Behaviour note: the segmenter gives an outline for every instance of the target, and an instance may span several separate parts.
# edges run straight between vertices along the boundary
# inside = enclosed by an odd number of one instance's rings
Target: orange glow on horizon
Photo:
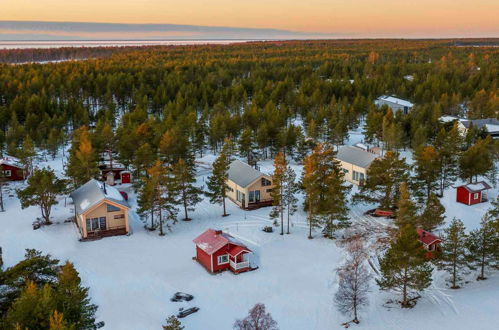
[[[383,33],[387,34],[408,35],[416,33],[432,36],[444,33],[461,34],[488,34],[492,37],[499,36],[499,0],[421,0],[417,1],[391,0],[270,0],[187,0],[183,1],[161,0],[89,0],[83,1],[51,0],[3,0],[1,4],[0,20],[22,20],[45,21],[128,23],[155,23],[281,29],[303,32],[313,32],[337,34],[345,33],[350,34]]]

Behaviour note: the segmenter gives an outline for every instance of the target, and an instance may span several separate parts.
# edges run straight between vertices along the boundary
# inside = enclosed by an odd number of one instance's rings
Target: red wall
[[[228,248],[229,245],[225,245],[224,247],[220,249],[212,255],[213,260],[213,264],[214,272],[220,271],[229,268],[230,263],[229,262],[225,264],[219,265],[218,264],[218,256],[225,254],[227,254]]]
[[[210,256],[204,251],[198,247],[196,245],[196,258],[207,270],[211,272],[211,267]]]
[[[481,192],[476,193],[478,194],[477,198],[474,198],[474,193],[470,193],[468,190],[463,187],[458,187],[457,190],[457,194],[456,198],[457,201],[465,204],[470,205],[476,204],[481,202]]]
[[[2,164],[1,167],[2,171],[10,170],[12,175],[6,178],[13,181],[23,180],[24,179],[23,176],[22,169],[5,164]]]

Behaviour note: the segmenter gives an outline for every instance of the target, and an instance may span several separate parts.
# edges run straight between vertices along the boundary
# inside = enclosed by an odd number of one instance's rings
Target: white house
[[[394,114],[395,113],[399,111],[403,111],[404,114],[406,114],[413,108],[414,104],[409,101],[398,98],[391,96],[386,96],[384,95],[379,97],[379,98],[375,100],[375,104],[379,107],[386,105],[393,110]]]

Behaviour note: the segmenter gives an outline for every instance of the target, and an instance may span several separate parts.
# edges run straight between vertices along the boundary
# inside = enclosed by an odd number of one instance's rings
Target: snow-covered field
[[[282,236],[277,233],[264,233],[260,228],[273,222],[268,218],[269,208],[243,212],[228,200],[229,217],[221,218],[221,207],[204,200],[191,215],[193,221],[177,223],[164,238],[144,229],[143,224],[133,212],[130,218],[133,235],[80,243],[75,224],[63,222],[72,215],[72,205],[63,198],[53,210],[53,220],[56,224],[34,231],[30,225],[40,213],[35,206],[22,210],[13,190],[21,184],[9,185],[10,193],[6,200],[6,213],[0,213],[0,245],[3,249],[5,266],[11,266],[23,258],[25,248],[35,248],[63,260],[68,259],[75,263],[85,286],[90,286],[91,301],[99,305],[98,318],[106,322],[106,329],[159,329],[169,315],[177,313],[179,307],[198,306],[200,311],[181,320],[186,329],[231,329],[235,319],[244,317],[255,303],[263,302],[282,329],[341,329],[340,323],[350,320],[336,311],[332,301],[337,285],[335,270],[344,259],[344,250],[333,240],[321,238],[318,232],[313,240],[308,240],[305,215],[301,210],[293,217],[292,234]],[[499,273],[485,281],[468,283],[460,290],[447,289],[443,279],[445,274],[436,271],[433,287],[425,291],[414,309],[402,309],[396,305],[385,306],[387,299],[399,297],[392,293],[380,292],[374,283],[371,288],[369,306],[361,314],[360,329],[498,329]],[[192,259],[196,250],[191,240],[208,228],[224,229],[248,245],[255,252],[260,268],[256,271],[235,275],[229,272],[211,275]],[[468,229],[476,228],[489,203],[467,206],[455,203],[455,190],[449,189],[442,200],[449,220],[456,216],[463,220]],[[196,299],[185,303],[172,303],[169,299],[176,290],[193,294]],[[362,215],[367,206],[352,206],[352,222],[372,220]],[[204,166],[198,170],[198,181],[201,186],[209,174],[208,166]],[[49,165],[61,173],[61,158],[38,165]],[[272,172],[272,161],[261,162],[262,172]],[[129,192],[131,205],[135,208],[135,195],[129,187],[120,187]],[[489,197],[497,197],[498,189],[489,192]],[[201,160],[208,163],[215,157],[207,156]],[[300,176],[300,166],[294,166]]]

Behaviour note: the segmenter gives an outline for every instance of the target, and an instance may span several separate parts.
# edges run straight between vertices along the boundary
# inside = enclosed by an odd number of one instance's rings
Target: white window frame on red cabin
[[[473,199],[478,199],[479,197],[479,193],[474,193],[473,195]]]
[[[4,176],[7,177],[11,177],[12,175],[12,171],[10,170],[4,170]]]
[[[217,258],[217,264],[219,265],[228,264],[229,262],[229,258],[228,254],[222,254],[224,255],[219,255]],[[224,257],[226,257],[226,261],[222,261],[220,260]]]

